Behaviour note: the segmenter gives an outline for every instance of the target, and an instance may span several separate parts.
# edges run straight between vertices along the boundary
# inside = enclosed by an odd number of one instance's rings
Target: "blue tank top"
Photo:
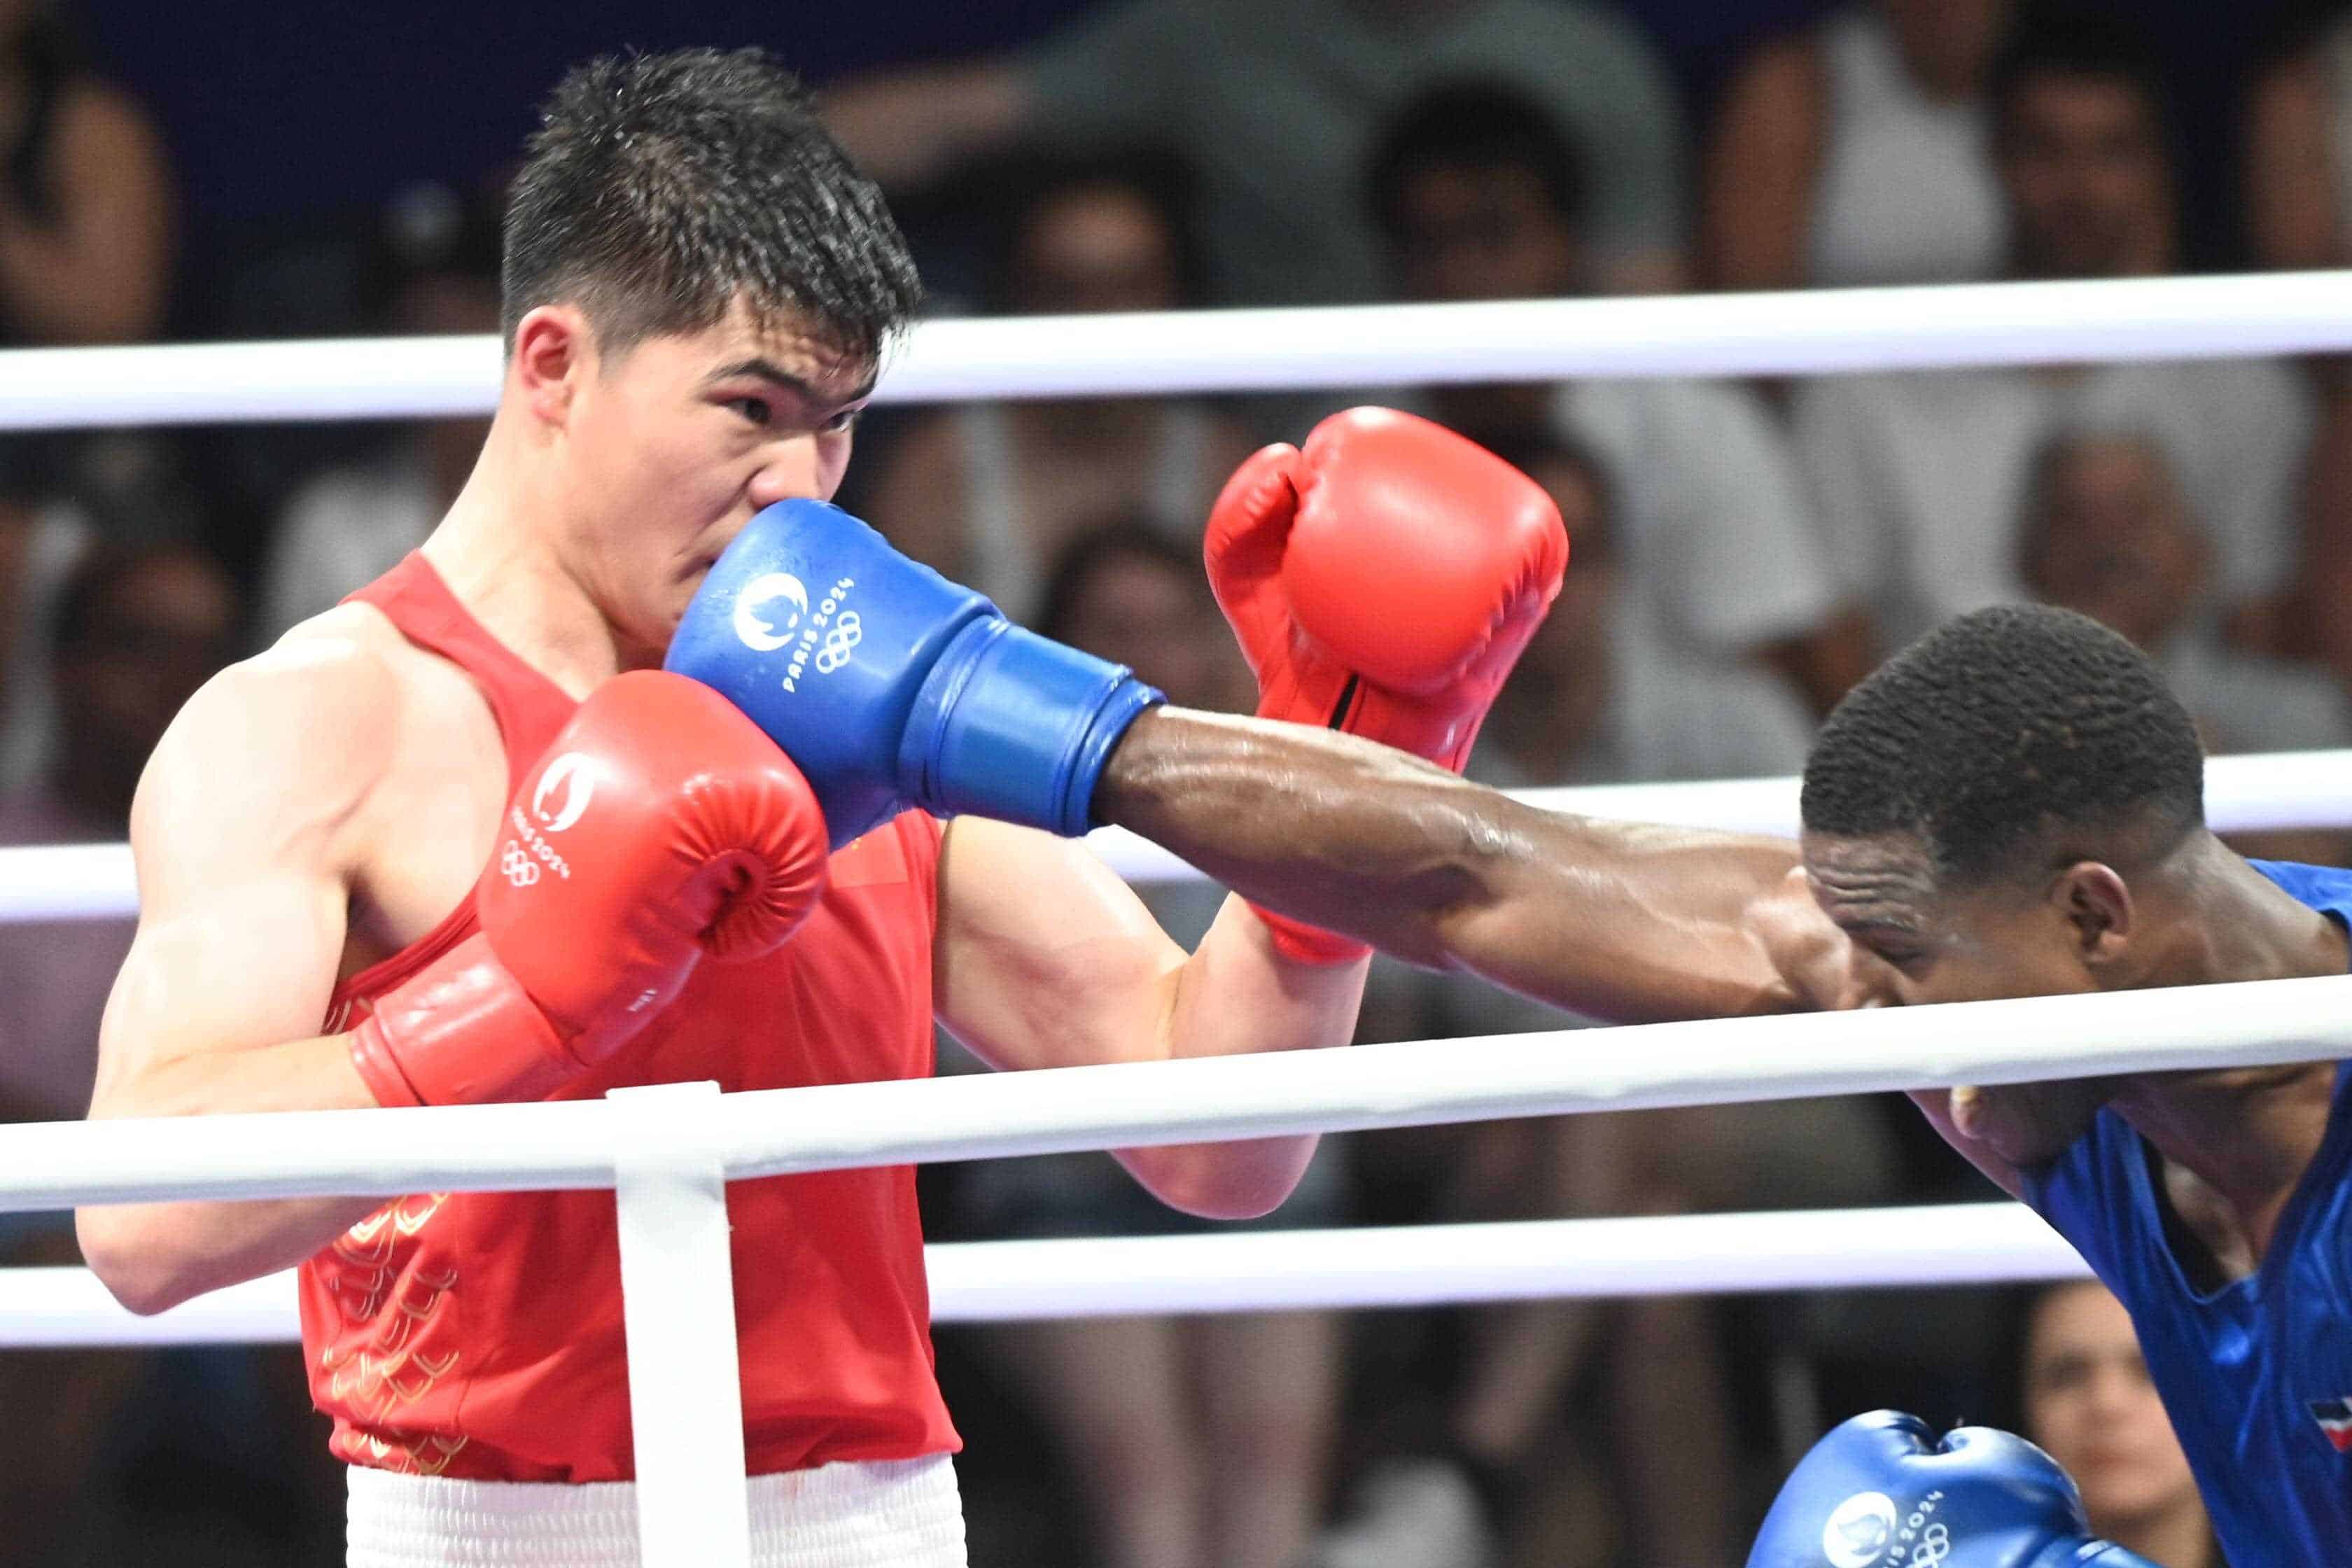
[[[2091,1130],[2045,1169],[2022,1173],[2026,1201],[2071,1242],[2129,1310],[2151,1375],[2189,1459],[2225,1553],[2234,1564],[2321,1566],[2352,1562],[2352,1073],[2339,1066],[2327,1128],[2320,1148],[2284,1211],[2271,1246],[2254,1274],[2208,1291],[2193,1287],[2167,1237],[2147,1144],[2114,1110],[2102,1110]],[[2256,868],[2303,904],[2352,926],[2352,871],[2255,860]]]

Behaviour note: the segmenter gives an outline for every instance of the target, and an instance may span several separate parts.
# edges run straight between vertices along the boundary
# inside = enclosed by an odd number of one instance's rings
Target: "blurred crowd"
[[[1367,398],[1422,411],[1500,451],[1552,493],[1574,542],[1569,585],[1486,725],[1471,773],[1507,787],[1793,773],[1814,723],[1879,658],[1957,611],[2026,597],[2082,610],[2127,635],[2162,665],[2219,753],[2352,745],[2352,373],[2319,359],[1970,370],[1761,384],[1662,380],[1362,388],[1265,397],[978,403],[871,416],[843,500],[914,553],[1048,634],[1133,667],[1182,704],[1246,711],[1255,699],[1199,570],[1200,529],[1223,478],[1255,447]],[[1043,315],[1236,306],[2161,276],[2229,246],[2191,232],[2178,81],[2117,0],[1852,0],[1749,47],[1703,102],[1687,101],[1640,27],[1601,0],[1109,0],[1013,54],[885,70],[830,85],[829,121],[898,202],[941,312]],[[940,1334],[978,1568],[1426,1568],[1732,1563],[1787,1465],[1834,1420],[1875,1405],[2021,1426],[2074,1470],[2098,1528],[2170,1568],[2220,1562],[2119,1308],[2095,1285],[2031,1293],[1843,1294],[1050,1324]],[[209,674],[389,567],[425,537],[469,471],[479,422],[0,436],[0,844],[121,839],[142,762],[180,704]],[[198,336],[491,332],[499,322],[498,190],[470,183],[412,189],[380,209],[268,237],[193,299],[168,139],[46,0],[0,0],[0,343],[48,347]],[[16,1563],[285,1563],[334,1561],[341,1494],[287,1350],[0,1353],[0,1510]],[[1899,1104],[1849,1100],[1504,1123],[1334,1141],[1273,1227],[1864,1205],[1993,1196]],[[2352,3],[2294,6],[2237,93],[2233,229],[2252,267],[2296,269],[2352,263]],[[97,1024],[128,928],[81,922],[0,926],[0,1119],[71,1119],[88,1105]],[[964,1237],[1147,1234],[1199,1228],[1149,1201],[1101,1155],[926,1172],[931,1234]],[[1366,1041],[1578,1025],[1476,985],[1382,965],[1363,1015]],[[68,1225],[0,1215],[0,1263],[73,1262]],[[1153,895],[1170,930],[1197,938],[1218,895],[1199,886]],[[2343,864],[2352,842],[2305,833],[2265,838],[2263,851]]]

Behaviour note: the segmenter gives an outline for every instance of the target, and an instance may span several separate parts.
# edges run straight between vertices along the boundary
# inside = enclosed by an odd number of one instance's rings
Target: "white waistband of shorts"
[[[353,1467],[349,1471],[347,1568],[640,1568],[635,1489],[630,1481],[573,1485],[454,1480]],[[752,1568],[967,1568],[961,1500],[949,1455],[898,1461],[837,1462],[812,1469],[752,1477],[749,1482]]]

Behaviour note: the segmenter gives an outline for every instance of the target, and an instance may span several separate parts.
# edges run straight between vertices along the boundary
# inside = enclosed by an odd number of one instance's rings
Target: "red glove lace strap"
[[[1370,955],[1372,950],[1369,945],[1272,911],[1252,901],[1251,908],[1268,927],[1276,952],[1297,963],[1323,965],[1334,965],[1355,962]],[[1342,731],[1361,689],[1361,678],[1351,670],[1334,702],[1324,726],[1335,731]],[[1267,715],[1261,702],[1260,717],[1285,717],[1279,714]]]
[[[1316,926],[1296,921],[1252,902],[1250,907],[1268,928],[1275,949],[1285,957],[1301,963],[1332,965],[1351,963],[1370,955],[1370,946]]]

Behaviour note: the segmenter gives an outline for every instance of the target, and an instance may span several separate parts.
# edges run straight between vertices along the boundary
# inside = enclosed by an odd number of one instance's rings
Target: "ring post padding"
[[[720,1093],[714,1081],[614,1089],[609,1095],[616,1136],[615,1194],[642,1557],[646,1568],[750,1568],[750,1528],[741,1391],[723,1163],[706,1126]]]

